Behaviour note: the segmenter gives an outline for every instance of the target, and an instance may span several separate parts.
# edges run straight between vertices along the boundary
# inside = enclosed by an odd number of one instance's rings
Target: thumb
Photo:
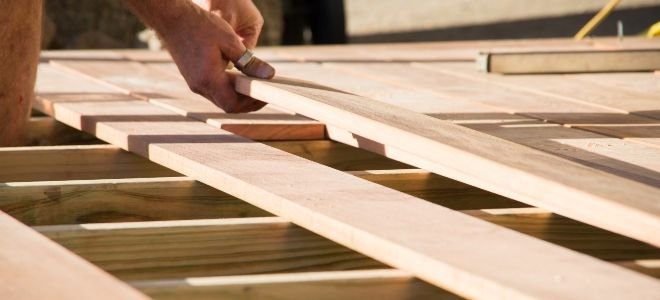
[[[247,48],[243,43],[240,37],[229,24],[221,18],[219,18],[221,23],[221,37],[220,49],[224,57],[235,63],[239,60],[242,55],[246,52]],[[256,57],[253,57],[252,61],[245,66],[241,71],[246,75],[264,79],[269,79],[275,76],[275,69],[268,63]]]

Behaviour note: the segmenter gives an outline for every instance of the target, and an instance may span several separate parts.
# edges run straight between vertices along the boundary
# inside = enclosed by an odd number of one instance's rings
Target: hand
[[[245,52],[246,48],[253,48],[256,44],[263,22],[261,15],[251,1],[245,0],[201,1],[197,1],[202,7],[192,4],[189,0],[169,1],[152,1],[137,0],[130,1],[135,11],[163,37],[176,64],[192,91],[206,97],[228,113],[241,113],[255,111],[263,107],[266,103],[236,93],[234,89],[234,76],[225,71],[229,61],[236,61]],[[251,76],[267,79],[274,77],[274,68],[262,61],[256,58],[243,72]],[[152,15],[153,9],[160,9],[159,13]],[[176,3],[176,6],[165,3]],[[150,13],[141,13],[146,10]]]
[[[216,14],[222,17],[234,30],[241,38],[245,46],[249,49],[255,49],[258,39],[264,23],[263,18],[254,4],[251,0],[193,0],[194,3],[205,10]]]

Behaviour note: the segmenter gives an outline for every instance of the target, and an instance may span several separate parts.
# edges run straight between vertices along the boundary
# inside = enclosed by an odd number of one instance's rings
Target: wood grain
[[[629,271],[458,213],[424,201],[368,182],[197,122],[137,121],[99,121],[94,127],[98,137],[146,156],[153,160],[229,193],[292,221],[324,236],[401,269],[406,270],[425,280],[467,297],[486,298],[494,294],[509,298],[553,298],[574,296],[578,291],[581,298],[628,297],[634,291],[637,298],[657,298],[658,282]],[[60,113],[67,109],[66,118],[55,117],[73,126],[80,123],[81,114],[74,120],[78,103],[56,104]],[[489,251],[482,251],[476,242],[489,245]],[[149,111],[145,106],[142,110],[148,115]]]
[[[95,81],[112,85],[114,88],[165,107],[180,112],[189,117],[206,122],[219,128],[257,140],[295,140],[324,139],[324,129],[323,125],[303,117],[285,112],[272,107],[265,108],[257,112],[246,114],[227,114],[208,100],[191,92],[181,75],[163,71],[158,68],[135,62],[125,62],[63,61],[52,61],[54,65],[70,70],[74,70],[80,74],[90,75]],[[74,77],[78,74],[68,74]],[[81,80],[79,75],[77,80]]]
[[[156,177],[180,176],[175,172],[151,162],[143,158],[127,152],[112,145],[88,145],[86,146],[55,146],[0,148],[0,182],[42,181],[59,180],[75,180],[98,179]]]
[[[145,221],[183,219],[258,217],[271,216],[268,213],[243,201],[185,177],[159,177],[153,178],[81,180],[38,182],[12,182],[0,184],[0,210],[30,226],[87,223]]]
[[[125,284],[105,273],[91,264],[67,251],[60,246],[21,224],[4,213],[0,211],[0,246],[0,282],[0,298],[9,299],[148,299]],[[34,263],[37,258],[39,263]]]
[[[314,234],[279,218],[242,218],[238,219],[170,221],[103,224],[62,225],[33,227],[35,230],[122,280],[134,280],[254,274],[384,268],[383,264]]]
[[[657,200],[660,194],[660,190],[576,164],[572,162],[446,122],[366,98],[343,93],[297,85],[283,81],[265,82],[242,77],[237,82],[237,89],[242,93],[298,112],[381,143],[391,145],[425,160],[417,162],[416,166],[532,205],[541,207],[575,219],[656,245],[660,245],[660,240],[654,232],[660,232],[660,207]],[[559,199],[573,199],[568,206]],[[545,190],[545,194],[538,194],[537,190]],[[616,215],[617,222],[609,221]],[[508,153],[504,157],[499,153]],[[450,156],[451,160],[443,159]]]
[[[567,51],[496,51],[481,53],[477,60],[482,71],[506,74],[573,73],[605,72],[653,71],[660,68],[660,48],[641,48],[635,49],[589,50]]]
[[[430,88],[431,84],[423,85],[423,81],[412,81],[396,74],[409,73],[400,68],[379,66],[347,65],[335,65],[327,67],[311,64],[277,64],[278,71],[286,75],[321,82],[335,88],[401,107],[408,108],[482,132],[570,159],[574,161],[637,181],[656,186],[660,184],[658,177],[660,170],[655,162],[660,160],[660,152],[654,147],[575,129],[545,123],[523,115],[509,113],[506,108],[507,104],[502,101],[504,108],[493,107],[482,103],[474,103],[471,99],[497,98],[491,95],[501,95],[501,99],[517,99],[521,97],[514,92],[503,89],[496,91],[487,87],[489,93],[484,95],[480,89],[470,88],[469,82],[433,75],[432,79],[437,80],[432,91],[421,90]],[[396,151],[383,151],[388,146],[367,141],[362,137],[356,137],[335,127],[328,127],[329,138],[373,151],[392,158]],[[536,111],[542,111],[544,106],[542,100],[552,100],[548,97],[539,99]],[[514,102],[520,104],[531,99]],[[412,87],[406,87],[409,81]],[[415,73],[409,76],[415,78]]]

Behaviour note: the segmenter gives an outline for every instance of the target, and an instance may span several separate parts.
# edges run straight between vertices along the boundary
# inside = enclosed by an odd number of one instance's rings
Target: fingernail
[[[255,57],[251,63],[245,67],[244,73],[249,76],[251,76],[263,79],[270,79],[274,77],[275,73],[275,69],[270,65],[259,58]]]

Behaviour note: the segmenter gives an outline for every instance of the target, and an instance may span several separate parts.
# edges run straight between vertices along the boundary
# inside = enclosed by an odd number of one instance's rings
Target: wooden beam
[[[660,68],[660,49],[646,49],[598,50],[554,51],[509,51],[505,50],[480,53],[477,59],[477,66],[480,71],[507,74],[532,74],[565,73],[610,72],[653,71]]]
[[[123,223],[41,226],[32,228],[122,280],[164,279],[169,278],[237,275],[250,274],[383,268],[383,264],[314,234],[283,219],[271,218],[250,218]]]
[[[311,272],[238,276],[209,277],[163,280],[134,281],[130,284],[156,300],[183,299],[216,299],[220,298],[243,299],[328,299],[345,299],[349,300],[376,299],[388,300],[419,299],[438,299],[445,300],[461,298],[414,278],[408,273],[402,271],[390,269],[371,270]]]
[[[270,214],[241,200],[186,177],[159,177],[153,178],[82,180],[37,182],[16,182],[0,183],[0,210],[30,226],[87,223],[193,219],[251,217],[264,217]]]
[[[0,148],[0,182],[40,181],[59,180],[75,180],[98,179],[125,178],[156,177],[181,176],[179,174],[112,145],[89,145],[85,146],[59,146]]]
[[[0,297],[4,299],[147,299],[145,297],[127,285],[114,278],[77,256],[18,222],[4,213],[0,212],[0,257]]]
[[[420,158],[413,165],[508,197],[535,206],[541,207],[571,218],[660,246],[660,236],[653,233],[660,232],[660,208],[657,204],[658,189],[586,167],[567,160],[424,115],[362,97],[299,84],[287,80],[261,81],[241,76],[237,81],[237,90],[242,93],[287,108],[380,143],[388,145]],[[572,199],[569,206],[563,199]],[[540,195],[539,190],[546,191]]]
[[[473,218],[428,202],[356,178],[352,176],[194,121],[136,121],[116,122],[106,119],[94,120],[94,115],[113,115],[118,112],[135,113],[135,103],[97,105],[91,113],[82,103],[57,103],[56,119],[78,128],[84,123],[100,138],[140,154],[292,221],[323,236],[466,297],[487,298],[495,294],[512,299],[576,297],[597,299],[629,297],[653,299],[660,290],[658,282],[624,269]],[[164,113],[156,106],[139,108],[144,115]],[[489,245],[489,251],[484,251],[476,243]]]

